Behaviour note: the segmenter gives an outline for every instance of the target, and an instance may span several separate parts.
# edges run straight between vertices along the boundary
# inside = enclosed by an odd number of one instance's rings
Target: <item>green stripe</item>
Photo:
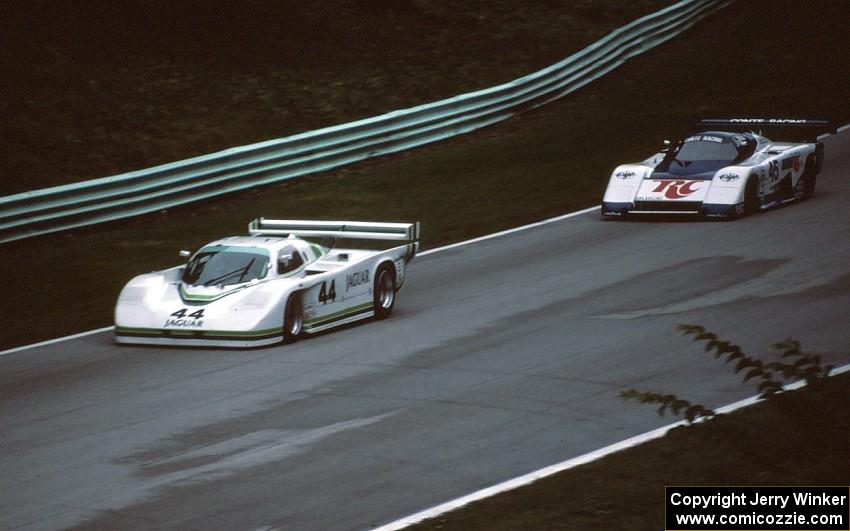
[[[155,336],[162,336],[167,332],[173,335],[182,335],[186,336],[200,334],[201,337],[208,336],[213,336],[243,338],[280,334],[283,334],[283,327],[277,327],[263,330],[249,331],[230,331],[208,330],[197,331],[191,330],[165,329],[144,328],[120,327],[116,326],[114,331],[118,334],[139,334]]]
[[[121,333],[130,334],[138,334],[157,335],[161,335],[163,331],[162,330],[146,328],[141,328],[125,327],[115,326],[115,332],[121,334]]]
[[[345,309],[339,311],[328,315],[319,317],[305,321],[304,325],[314,325],[353,313],[355,313],[372,307],[374,303],[370,302]]]
[[[283,333],[283,327],[277,327],[268,329],[255,331],[204,331],[203,334],[234,337],[248,337],[281,334]]]
[[[244,289],[248,286],[242,286],[217,295],[201,295],[191,294],[186,291],[182,283],[179,285],[179,292],[182,299],[186,301],[197,302],[211,302],[219,299]]]

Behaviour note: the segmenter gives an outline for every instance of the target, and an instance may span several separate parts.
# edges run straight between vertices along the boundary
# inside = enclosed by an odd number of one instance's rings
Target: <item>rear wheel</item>
[[[375,276],[373,293],[375,318],[379,320],[384,319],[389,316],[394,306],[395,298],[395,274],[393,268],[387,264],[380,266]]]
[[[300,296],[297,294],[291,294],[287,300],[284,313],[283,326],[283,334],[284,342],[293,342],[301,335],[303,328],[303,308]]]
[[[802,182],[802,198],[811,198],[814,194],[816,182],[816,176],[817,172],[815,162],[810,156],[806,162],[803,174],[800,178]]]

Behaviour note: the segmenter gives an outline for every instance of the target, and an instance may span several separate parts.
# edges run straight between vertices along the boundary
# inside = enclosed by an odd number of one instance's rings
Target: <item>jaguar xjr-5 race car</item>
[[[118,343],[133,343],[199,346],[252,347],[293,340],[303,333],[313,333],[371,317],[385,319],[393,309],[397,292],[405,281],[407,266],[418,250],[419,223],[391,223],[279,220],[261,218],[251,222],[248,236],[229,237],[208,243],[194,253],[181,252],[189,261],[184,265],[135,277],[121,290],[115,310],[115,338]],[[405,243],[383,250],[334,248],[339,240],[399,241]],[[320,245],[323,240],[333,240],[333,246]]]
[[[615,218],[633,214],[686,214],[733,219],[781,204],[809,197],[814,193],[817,176],[823,165],[823,144],[817,141],[817,133],[831,131],[829,123],[822,120],[769,119],[701,119],[699,131],[667,145],[665,149],[642,162],[618,166],[611,174],[601,207],[602,218]],[[760,134],[762,128],[787,132],[790,137],[800,130],[805,132],[803,142],[775,142]]]

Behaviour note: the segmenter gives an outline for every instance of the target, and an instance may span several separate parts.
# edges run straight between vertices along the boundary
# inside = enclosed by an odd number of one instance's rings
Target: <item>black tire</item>
[[[395,288],[395,271],[393,267],[388,264],[383,264],[378,269],[375,275],[373,289],[373,295],[375,319],[380,320],[387,318],[390,314],[394,306],[396,289]]]
[[[303,330],[303,307],[300,295],[296,293],[289,296],[285,305],[283,321],[283,334],[284,342],[289,343],[294,342],[301,334]]]
[[[743,216],[748,216],[759,212],[758,183],[758,179],[755,177],[751,177],[748,181],[745,189],[744,210]]]
[[[802,198],[806,199],[812,197],[815,191],[817,172],[816,164],[813,158],[809,157],[806,162],[803,174],[800,179],[803,181],[802,189],[803,188]]]
[[[603,221],[609,222],[618,221],[623,221],[628,219],[628,213],[622,213],[622,214],[618,216],[600,215],[600,219]]]

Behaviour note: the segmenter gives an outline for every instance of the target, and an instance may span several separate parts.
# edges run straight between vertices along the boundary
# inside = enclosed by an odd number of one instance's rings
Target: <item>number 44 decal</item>
[[[330,284],[330,289],[328,290],[326,286],[326,282],[324,280],[322,283],[319,294],[318,299],[320,303],[325,304],[330,301],[334,301],[336,297],[335,284],[335,280],[332,280]]]
[[[171,314],[172,317],[183,318],[187,316],[188,309],[183,308]],[[189,318],[199,319],[203,318],[204,314],[204,309],[200,309],[188,315]]]

